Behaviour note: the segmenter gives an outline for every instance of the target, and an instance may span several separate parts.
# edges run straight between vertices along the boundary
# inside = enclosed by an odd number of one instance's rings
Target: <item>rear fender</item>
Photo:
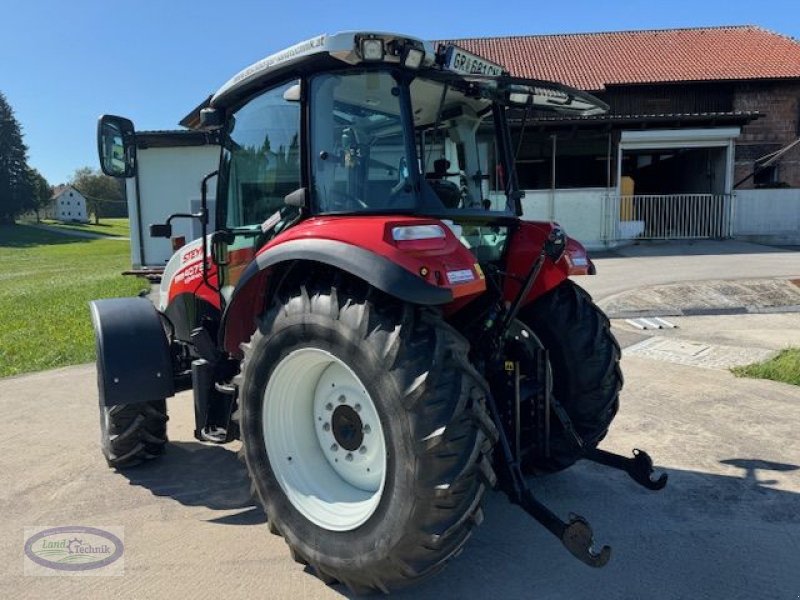
[[[175,391],[169,342],[158,313],[150,301],[144,297],[95,300],[89,303],[96,340],[98,386],[100,404],[104,406],[145,402],[162,399],[174,395]]]
[[[505,301],[513,301],[520,289],[523,280],[540,254],[543,244],[552,231],[559,226],[555,223],[521,221],[510,240],[507,257],[507,270],[512,277],[506,277],[503,293]],[[571,238],[567,238],[566,250],[561,258],[555,262],[547,258],[537,279],[523,302],[523,306],[533,301],[556,287],[569,277],[575,275],[595,274],[594,266],[582,244]]]
[[[255,318],[267,308],[267,290],[271,290],[270,297],[280,289],[275,275],[290,267],[298,272],[321,265],[358,278],[388,294],[407,302],[422,305],[444,305],[454,300],[450,290],[432,285],[385,258],[357,247],[333,240],[299,240],[286,243],[268,253],[263,254],[245,270],[223,316],[224,347],[230,354],[240,355],[239,344],[249,339],[255,329]]]
[[[248,340],[255,328],[255,319],[268,305],[269,297],[276,293],[280,284],[272,280],[275,273],[291,265],[296,269],[306,269],[313,265],[322,265],[358,278],[392,296],[409,303],[428,306],[447,305],[455,299],[481,293],[485,290],[485,280],[472,255],[453,235],[449,228],[442,225],[446,235],[440,248],[420,247],[405,249],[389,240],[391,228],[400,224],[442,224],[432,219],[368,217],[344,217],[340,218],[310,219],[294,227],[270,242],[244,271],[224,313],[221,332],[225,351],[240,357],[239,344]]]

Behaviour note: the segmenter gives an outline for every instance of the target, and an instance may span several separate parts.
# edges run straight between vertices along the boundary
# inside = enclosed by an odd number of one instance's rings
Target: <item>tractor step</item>
[[[195,438],[199,441],[217,444],[224,444],[231,441],[226,429],[219,427],[205,427],[195,432]]]

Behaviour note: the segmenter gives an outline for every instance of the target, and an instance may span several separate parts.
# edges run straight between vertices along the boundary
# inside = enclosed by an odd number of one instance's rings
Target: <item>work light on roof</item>
[[[403,65],[408,68],[413,69],[417,69],[421,66],[425,53],[422,49],[413,47],[409,45],[406,48],[403,60]]]
[[[382,39],[374,38],[362,38],[360,42],[360,51],[363,61],[383,61],[385,53],[384,48],[384,42]]]

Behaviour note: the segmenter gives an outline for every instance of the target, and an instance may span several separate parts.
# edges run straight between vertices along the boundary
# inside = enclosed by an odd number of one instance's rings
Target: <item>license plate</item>
[[[448,271],[447,274],[448,283],[453,284],[462,283],[472,281],[476,278],[470,269],[465,269],[464,270]]]
[[[449,70],[465,74],[477,74],[493,76],[499,76],[506,70],[500,65],[492,62],[455,46],[449,46],[446,55],[445,67]]]

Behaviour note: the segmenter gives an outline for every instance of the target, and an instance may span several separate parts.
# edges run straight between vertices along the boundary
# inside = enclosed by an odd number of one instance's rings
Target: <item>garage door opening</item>
[[[724,238],[730,236],[732,204],[731,200],[733,141],[739,129],[675,130],[623,132],[619,152],[620,233],[625,237],[643,239],[685,239]]]

